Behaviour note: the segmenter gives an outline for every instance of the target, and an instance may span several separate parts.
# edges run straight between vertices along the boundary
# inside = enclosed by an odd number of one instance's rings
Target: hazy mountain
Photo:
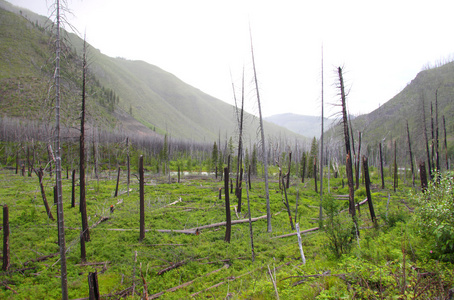
[[[286,128],[294,132],[309,138],[313,138],[314,137],[319,138],[321,133],[321,118],[314,116],[308,116],[289,113],[284,113],[270,116],[265,118],[265,120]],[[333,119],[324,118],[324,131],[328,130],[332,125],[334,121]]]
[[[434,137],[436,137],[436,113],[438,109],[438,118],[440,156],[445,160],[443,115],[445,118],[447,141],[450,158],[454,153],[454,118],[454,61],[443,65],[422,71],[399,93],[379,108],[368,114],[359,116],[352,121],[354,136],[355,140],[358,139],[358,131],[362,131],[362,142],[372,153],[376,153],[378,143],[382,141],[385,149],[391,150],[396,140],[398,151],[403,157],[409,157],[408,138],[406,125],[408,121],[413,153],[416,161],[426,160],[424,131],[423,104],[425,111],[425,125],[427,129],[429,144],[432,144],[432,123],[434,130]],[[341,137],[341,129],[338,125],[336,129],[336,135]],[[437,100],[438,108],[435,105]]]
[[[88,92],[92,103],[92,115],[107,126],[133,131],[140,130],[143,134],[166,133],[178,138],[183,138],[201,141],[213,141],[218,139],[219,135],[223,137],[235,134],[236,128],[236,116],[234,107],[199,90],[185,83],[172,74],[145,62],[109,57],[103,54],[99,50],[89,47],[88,54],[90,78]],[[46,112],[43,104],[46,100],[51,83],[53,51],[51,42],[52,38],[47,30],[52,26],[50,21],[31,12],[17,8],[4,1],[0,0],[0,6],[15,14],[0,9],[0,47],[2,58],[0,62],[0,84],[4,87],[0,94],[0,106],[2,113],[11,116],[43,119]],[[81,65],[80,58],[84,42],[74,34],[65,34],[68,47],[63,67],[69,101],[73,106],[77,105],[80,92]],[[296,138],[303,138],[295,133],[271,123],[264,122],[266,135]],[[257,138],[258,119],[251,114],[245,113],[245,138]],[[115,105],[106,101],[113,93]],[[68,103],[68,119],[71,110]]]

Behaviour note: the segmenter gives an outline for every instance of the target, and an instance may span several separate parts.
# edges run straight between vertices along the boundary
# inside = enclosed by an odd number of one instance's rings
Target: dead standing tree
[[[270,232],[272,231],[271,222],[270,199],[269,196],[268,171],[268,161],[266,149],[265,138],[261,108],[259,90],[257,77],[255,63],[253,46],[251,28],[250,30],[250,34],[251,50],[253,67],[254,77],[259,114],[260,128],[261,135],[262,157],[264,166],[265,188],[266,199],[267,217],[267,231]]]
[[[61,4],[60,0],[56,0],[55,6],[56,26],[56,48],[55,71],[54,75],[55,85],[55,93],[56,97],[55,104],[55,119],[56,117],[55,134],[56,173],[57,199],[58,199],[57,206],[57,213],[60,252],[61,272],[61,279],[62,299],[68,299],[67,275],[65,242],[64,219],[62,200],[62,190],[61,167],[61,158],[60,135],[60,63],[61,41],[60,35],[61,17],[61,9],[64,9]]]
[[[90,237],[88,225],[87,210],[86,203],[85,166],[85,130],[86,92],[85,88],[86,80],[87,65],[86,54],[86,41],[84,38],[83,55],[83,67],[82,90],[81,117],[80,129],[79,150],[79,178],[80,182],[79,187],[80,193],[79,200],[80,198],[79,206],[81,215],[82,223],[82,231],[83,237],[86,242],[90,241]]]
[[[359,232],[357,224],[355,208],[354,193],[354,187],[353,176],[352,163],[350,141],[348,123],[347,111],[346,106],[346,97],[345,93],[343,77],[342,72],[342,68],[338,66],[339,85],[341,100],[342,111],[344,134],[345,144],[347,157],[346,158],[346,170],[348,182],[349,190],[349,212],[351,215],[356,228],[356,233],[359,237]]]

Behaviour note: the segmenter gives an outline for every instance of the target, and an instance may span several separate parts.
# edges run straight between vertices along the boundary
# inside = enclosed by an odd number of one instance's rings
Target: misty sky
[[[410,82],[425,65],[452,59],[454,51],[452,16],[454,9],[454,1],[385,0],[381,1],[265,1],[232,0],[228,1],[202,0],[66,0],[74,16],[67,16],[71,23],[82,34],[86,32],[88,42],[103,53],[115,57],[145,61],[172,73],[184,81],[217,98],[233,104],[232,81],[239,89],[244,65],[245,71],[247,110],[256,114],[249,38],[249,23],[251,24],[256,64],[262,102],[262,111],[265,116],[288,112],[307,115],[319,115],[321,94],[321,49],[323,44],[324,53],[325,117],[338,110],[331,105],[339,101],[334,88],[337,79],[336,68],[342,65],[347,87],[350,91],[348,96],[349,110],[354,114],[371,112],[390,99]],[[50,15],[51,0],[7,0],[15,5],[27,8],[42,15]]]

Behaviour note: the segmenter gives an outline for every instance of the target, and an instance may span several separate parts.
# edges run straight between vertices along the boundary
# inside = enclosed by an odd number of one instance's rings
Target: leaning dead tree
[[[251,28],[250,31],[250,36],[251,48],[252,60],[256,93],[258,104],[259,115],[260,123],[261,141],[262,151],[262,157],[264,166],[265,188],[266,199],[267,215],[267,231],[270,232],[272,231],[271,223],[271,219],[270,202],[269,195],[268,172],[268,162],[266,149],[265,136],[262,117],[260,99],[258,83],[256,70],[255,63],[253,46]]]
[[[409,149],[410,161],[412,176],[412,185],[415,186],[415,173],[414,168],[413,155],[411,145],[410,132],[409,130],[408,119],[406,123],[407,130],[408,144]]]

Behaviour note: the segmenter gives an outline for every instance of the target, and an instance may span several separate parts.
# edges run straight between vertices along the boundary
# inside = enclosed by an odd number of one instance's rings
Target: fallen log
[[[278,236],[271,237],[271,239],[276,239],[281,238],[288,237],[292,236],[297,235],[297,232],[293,232],[293,233],[286,234]],[[308,229],[306,230],[300,231],[300,234],[305,234],[320,230],[319,229],[319,227],[315,227],[315,228]]]
[[[161,296],[166,293],[171,292],[173,292],[177,290],[188,286],[192,284],[198,278],[200,278],[201,277],[197,277],[197,278],[190,281],[184,283],[180,285],[166,290],[152,295],[149,295],[148,299],[155,299]],[[224,269],[229,267],[228,263],[221,268],[213,271],[204,275],[203,276],[203,277],[207,277]]]
[[[59,253],[55,253],[48,255],[39,257],[35,259],[33,259],[24,263],[23,266],[27,266],[28,264],[36,262],[40,262],[46,260],[55,256],[59,255]]]
[[[206,225],[201,226],[191,229],[196,229],[200,230],[203,229],[219,227],[227,225],[226,224],[226,222],[219,222],[221,223],[217,223]],[[249,222],[249,219],[241,219],[239,220],[232,220],[231,223],[232,225],[237,224]],[[254,218],[251,218],[251,222],[254,222],[262,219],[266,219],[268,217],[265,215],[262,216]]]
[[[186,234],[199,235],[199,231],[196,227],[195,229],[181,230],[173,230],[159,229],[155,231],[166,233],[181,233]]]
[[[168,267],[160,270],[160,271],[157,272],[157,275],[161,275],[164,274],[164,273],[179,267],[182,266],[188,262],[186,261],[182,261],[175,263]]]

